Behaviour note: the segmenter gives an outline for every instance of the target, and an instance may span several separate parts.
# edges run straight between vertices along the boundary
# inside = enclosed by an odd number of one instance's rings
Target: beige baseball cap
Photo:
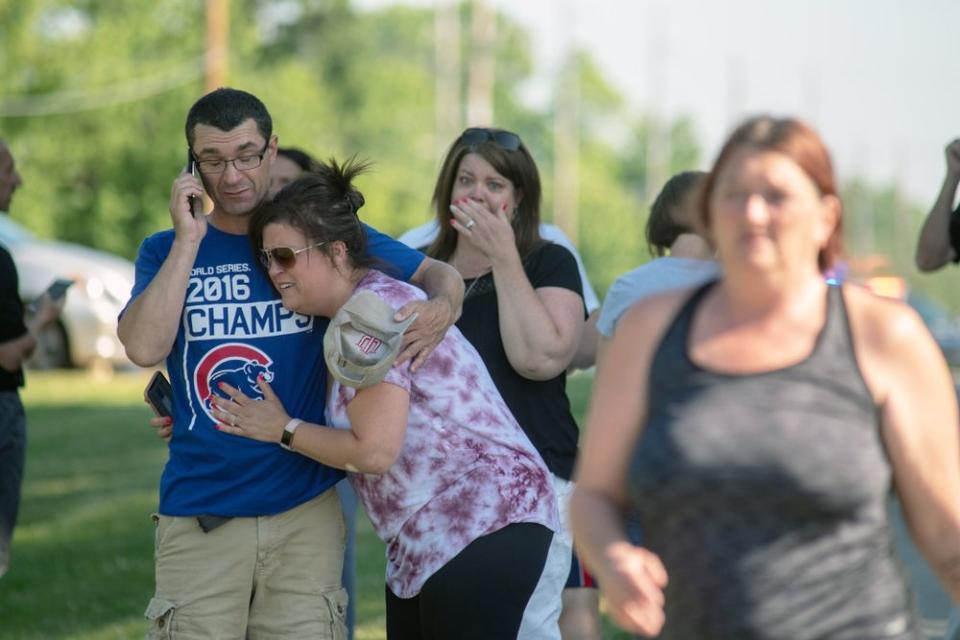
[[[416,318],[416,313],[401,322],[394,321],[395,310],[376,294],[370,291],[360,291],[352,296],[337,312],[331,320],[324,336],[324,356],[330,373],[344,385],[361,389],[381,382],[398,356],[402,343],[403,333]]]

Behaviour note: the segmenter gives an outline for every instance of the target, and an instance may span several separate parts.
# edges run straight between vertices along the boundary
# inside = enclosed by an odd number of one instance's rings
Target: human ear
[[[348,257],[348,252],[345,242],[337,240],[331,243],[331,257],[339,264],[344,263]]]
[[[278,137],[276,134],[272,134],[268,142],[266,155],[269,157],[271,162],[275,160],[277,156],[278,141]]]

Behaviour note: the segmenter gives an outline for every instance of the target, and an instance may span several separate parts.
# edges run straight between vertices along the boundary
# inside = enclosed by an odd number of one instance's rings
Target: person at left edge
[[[8,250],[0,244],[0,578],[6,573],[10,564],[10,549],[19,507],[25,460],[26,436],[26,418],[18,389],[24,385],[23,363],[31,355],[37,344],[35,337],[43,328],[56,320],[60,314],[65,300],[56,302],[47,295],[43,296],[29,322],[24,322],[24,310],[19,293],[17,268]],[[4,141],[0,139],[0,215],[7,215],[13,194],[21,186],[21,179],[16,167],[13,155]]]
[[[168,461],[161,477],[159,513],[156,522],[156,588],[146,612],[149,637],[159,637],[174,627],[180,638],[243,637],[250,639],[284,637],[342,638],[345,598],[340,583],[343,548],[343,521],[333,487],[343,473],[273,445],[230,436],[215,429],[211,402],[222,381],[251,392],[258,376],[268,380],[286,405],[311,421],[323,421],[326,375],[321,344],[326,321],[285,310],[266,276],[258,268],[246,234],[253,211],[267,198],[278,140],[268,110],[258,98],[242,90],[220,88],[198,99],[187,115],[184,131],[201,179],[183,171],[172,184],[170,210],[173,228],[148,237],[140,247],[131,299],[120,316],[118,334],[132,362],[151,367],[165,359],[173,388],[174,421]],[[369,254],[393,266],[395,275],[425,289],[431,300],[411,303],[397,311],[398,320],[417,312],[399,357],[418,368],[459,315],[463,288],[457,273],[367,227]],[[206,192],[214,204],[209,215],[192,216],[189,200]]]

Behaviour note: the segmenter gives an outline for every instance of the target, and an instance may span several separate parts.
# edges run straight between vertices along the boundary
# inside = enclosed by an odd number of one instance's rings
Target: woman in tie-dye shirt
[[[331,381],[326,425],[300,423],[287,442],[293,451],[346,470],[380,538],[387,544],[386,602],[388,638],[559,638],[556,617],[535,604],[561,595],[542,592],[555,587],[540,580],[550,543],[559,526],[557,506],[546,466],[507,408],[476,351],[455,327],[416,372],[407,363],[391,366],[382,382],[359,390]],[[358,291],[372,291],[393,308],[424,296],[421,291],[374,269],[363,259],[363,231],[356,213],[364,199],[350,182],[364,167],[351,162],[341,167],[334,162],[286,187],[255,215],[250,233],[288,310],[330,318]],[[221,406],[222,431],[279,444],[291,419],[263,381],[264,402],[250,402],[236,390],[227,389],[233,399]]]

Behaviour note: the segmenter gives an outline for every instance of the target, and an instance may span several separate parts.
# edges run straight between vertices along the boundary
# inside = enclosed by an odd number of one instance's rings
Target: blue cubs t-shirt
[[[211,400],[221,382],[226,382],[253,398],[263,398],[255,382],[261,374],[268,381],[290,416],[324,425],[326,373],[322,343],[328,320],[286,311],[263,270],[258,267],[247,235],[228,234],[209,225],[189,278],[184,307],[175,343],[166,363],[173,390],[174,429],[160,485],[160,514],[175,516],[211,515],[230,516],[259,516],[280,513],[314,498],[337,482],[343,473],[274,444],[222,433],[215,428]],[[420,265],[424,256],[367,226],[369,254],[396,268],[392,275],[408,281]],[[159,270],[171,249],[175,233],[168,229],[146,238],[139,250],[131,300],[145,290]]]

